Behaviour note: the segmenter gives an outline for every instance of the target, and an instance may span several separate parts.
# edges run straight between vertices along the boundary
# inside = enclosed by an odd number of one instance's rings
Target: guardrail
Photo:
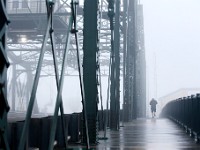
[[[51,123],[53,119],[53,116],[45,116],[45,118],[43,114],[37,114],[36,116],[32,116],[35,118],[31,118],[27,136],[27,147],[31,149],[35,148],[36,149],[47,150],[49,145],[49,139],[51,127]],[[81,127],[82,115],[81,113],[75,113],[71,114],[66,114],[62,117],[64,117],[66,136],[69,138],[67,138],[67,142],[72,145],[74,145],[80,142],[81,138],[83,132]],[[25,114],[23,113],[14,113],[8,115],[12,117],[7,118],[9,122],[8,125],[8,142],[10,146],[10,149],[14,150],[18,150],[19,142],[21,134],[24,124]],[[55,140],[54,145],[56,148],[61,149],[64,147],[63,135],[61,118],[59,115],[58,120],[58,124],[57,124]],[[18,119],[20,121],[14,121]],[[15,120],[13,120],[14,116]]]
[[[200,141],[200,94],[195,94],[197,95],[194,95],[182,98],[177,99],[170,102],[163,108],[162,112],[162,116],[167,117],[168,117],[173,120],[179,124],[185,129],[187,133],[189,133],[191,137],[194,137],[196,142]]]

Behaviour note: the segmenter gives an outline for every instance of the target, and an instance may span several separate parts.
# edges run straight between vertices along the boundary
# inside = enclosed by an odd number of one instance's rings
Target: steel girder
[[[129,109],[127,107],[129,102],[128,100],[128,96],[127,96],[129,92],[128,91],[127,85],[128,87],[128,85],[126,77],[127,77],[126,74],[127,73],[126,70],[126,66],[127,62],[125,61],[129,61],[125,58],[127,58],[127,35],[128,19],[128,0],[123,0],[123,111],[122,118],[123,116],[122,120],[123,122],[127,122],[129,119],[128,120]]]
[[[84,3],[84,16],[83,43],[83,50],[84,54],[83,59],[83,77],[85,93],[86,108],[86,112],[88,123],[88,127],[89,131],[88,132],[89,136],[89,140],[91,144],[96,144],[97,140],[97,116],[98,108],[97,106],[98,102],[97,81],[97,63],[98,43],[99,42],[98,35],[98,21],[99,1],[97,0],[85,0]],[[83,142],[86,143],[86,134],[87,133],[83,132]]]
[[[107,14],[110,16],[111,30],[111,34],[114,34],[113,39],[111,37],[111,48],[112,46],[111,53],[111,85],[110,89],[111,93],[110,98],[110,118],[113,118],[111,119],[110,120],[110,128],[113,130],[118,130],[119,128],[119,121],[120,99],[120,49],[119,51],[120,45],[120,4],[120,0],[116,0],[114,5],[114,1],[110,0],[112,1],[109,1],[109,4],[114,6],[111,6],[107,9],[114,9],[112,10],[114,11],[109,13],[114,13],[115,12],[114,16]],[[114,22],[113,23],[113,18],[116,21]]]
[[[126,66],[126,70],[125,87],[124,110],[126,110],[124,116],[126,117],[125,120],[125,121],[129,121],[133,119],[136,119],[137,115],[137,109],[136,111],[137,106],[136,95],[136,60],[137,42],[137,35],[136,18],[136,14],[137,0],[130,0],[128,6],[128,26],[127,45]]]
[[[9,150],[9,148],[7,136],[7,114],[10,108],[9,107],[7,100],[7,69],[9,66],[9,64],[6,52],[6,27],[8,23],[8,17],[7,15],[5,6],[6,2],[5,0],[0,0],[0,39],[0,60],[1,58],[0,65],[0,149],[4,149]]]
[[[12,111],[15,111],[15,108],[16,104],[15,106],[16,102],[15,103],[16,99],[16,78],[17,80],[16,71],[16,65],[13,65],[12,78],[12,80],[11,84],[13,84],[12,87]]]
[[[137,92],[137,117],[142,118],[146,117],[146,63],[145,54],[144,37],[144,32],[143,15],[143,6],[140,4],[138,4],[137,9],[137,37],[138,41],[137,46],[138,46],[137,55],[137,65],[136,82],[137,88],[136,86]]]
[[[127,37],[127,47],[125,47],[126,52],[124,56],[126,60],[125,64],[124,73],[125,71],[124,80],[124,112],[123,117],[124,115],[124,121],[129,121],[133,119],[135,119],[139,117],[145,117],[146,115],[146,64],[145,57],[144,36],[143,15],[143,9],[141,4],[138,4],[137,0],[133,0],[135,1],[129,1],[128,6],[127,15],[129,19],[128,20],[128,26],[127,31],[128,29]],[[125,26],[126,24],[126,19],[124,22]],[[125,8],[124,11],[126,10]]]

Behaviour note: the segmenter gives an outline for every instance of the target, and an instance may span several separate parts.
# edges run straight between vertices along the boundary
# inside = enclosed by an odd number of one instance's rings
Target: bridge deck
[[[101,140],[99,146],[98,144],[98,149],[131,149],[153,150],[161,150],[167,149],[165,150],[184,149],[200,149],[200,144],[196,144],[192,138],[187,135],[183,129],[182,129],[176,124],[170,120],[166,119],[149,119],[145,120],[138,120],[128,123],[124,124],[124,127],[120,128],[119,132],[117,131],[108,131],[107,135],[108,139],[109,140],[102,141],[104,140]],[[102,132],[100,132],[100,137],[102,134]]]
[[[101,150],[133,150],[131,149],[140,150],[179,150],[186,149],[184,150],[193,149],[200,149],[200,144],[196,144],[193,138],[192,138],[181,128],[176,124],[170,120],[168,119],[140,119],[142,120],[137,120],[129,123],[125,123],[123,127],[122,128],[121,126],[119,131],[112,131],[108,129],[107,132],[107,140],[99,140],[99,144],[96,146],[90,146],[93,148]],[[83,146],[69,146],[69,149],[84,149]],[[103,132],[99,132],[99,137],[103,137]]]
[[[168,119],[139,119],[134,121],[127,123],[126,122],[122,128],[121,126],[119,131],[112,131],[108,129],[106,134],[107,140],[99,140],[99,144],[95,146],[91,146],[91,148],[93,148],[101,150],[124,150],[128,149],[145,150],[179,150],[186,149],[184,150],[191,149],[200,149],[200,144],[196,144],[193,138],[192,138],[187,134],[186,133],[183,128],[182,128],[170,120]],[[80,143],[75,144],[69,143],[68,148],[69,149],[86,149],[84,145],[80,145]],[[103,137],[103,131],[99,132],[99,137]],[[12,114],[10,117],[12,118]]]

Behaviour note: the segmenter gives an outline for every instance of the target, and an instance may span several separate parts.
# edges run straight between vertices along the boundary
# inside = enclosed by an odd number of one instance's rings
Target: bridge
[[[200,110],[199,94],[174,99],[167,103],[162,110],[160,117],[148,118],[146,113],[147,109],[147,80],[145,51],[143,5],[137,0],[37,0],[33,1],[25,0],[0,0],[0,59],[0,128],[0,149],[12,150],[35,149],[47,150],[58,149],[199,149],[200,120],[198,115]],[[76,98],[72,97],[75,92]]]

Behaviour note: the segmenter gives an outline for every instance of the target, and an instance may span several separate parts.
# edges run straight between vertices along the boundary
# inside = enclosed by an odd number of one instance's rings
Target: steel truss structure
[[[136,68],[137,66],[136,72],[137,70],[136,77],[136,90],[137,108],[137,116],[138,118],[142,118],[146,117],[146,66],[145,51],[144,34],[143,10],[143,6],[139,3],[137,7],[137,32],[138,32],[137,36],[138,40],[137,42],[138,48],[136,57],[137,59]]]
[[[9,76],[8,91],[13,94],[9,96],[12,111],[20,111],[18,110],[26,111],[28,102],[27,101],[27,97],[30,97],[30,91],[32,84],[31,82],[34,76],[39,56],[40,50],[42,45],[42,41],[45,30],[45,26],[47,21],[45,6],[45,1],[40,1],[40,0],[31,2],[27,1],[19,2],[17,6],[15,6],[13,0],[9,0],[11,1],[7,1],[8,7],[7,9],[10,17],[11,23],[8,29],[8,38],[7,42],[8,46],[8,55],[11,62],[11,67]],[[55,31],[54,36],[55,34],[56,55],[58,58],[58,62],[59,70],[61,67],[63,53],[63,50],[65,46],[66,30],[69,21],[70,7],[70,0],[60,0],[56,1],[54,13],[53,24]],[[107,0],[101,0],[99,3],[100,14],[99,15],[100,30],[99,35],[100,62],[101,66],[101,75],[105,75],[107,76],[109,72],[108,68],[110,56],[110,48],[111,50],[110,41],[111,36],[110,33],[109,22],[107,14],[108,4]],[[67,76],[73,75],[78,76],[78,68],[76,60],[76,51],[75,40],[73,37],[70,41],[70,44],[67,61],[67,68],[65,74]],[[47,50],[45,53],[44,62],[42,68],[42,72],[41,76],[44,77],[55,76],[52,66],[51,51],[50,41],[48,40],[46,48]],[[81,63],[83,59],[83,50],[82,52],[83,44],[83,4],[79,4],[77,11],[77,30],[79,30],[79,40],[81,53]],[[38,113],[38,108],[36,104],[33,111]],[[17,87],[22,89],[17,91]],[[16,76],[10,75],[16,73]],[[120,40],[122,44],[122,37]],[[121,53],[122,51],[122,46],[121,47]],[[22,4],[24,6],[22,9]]]
[[[97,143],[97,121],[98,105],[97,107],[98,101],[97,80],[97,64],[97,59],[99,48],[98,46],[99,40],[98,32],[99,28],[98,20],[99,16],[99,1],[97,0],[86,0],[84,3],[84,19],[83,40],[83,51],[84,55],[83,60],[83,75],[84,87],[86,104],[86,108],[87,112],[85,112],[87,117],[88,125],[88,129],[91,129],[88,131],[89,137],[89,139],[90,143],[95,144]],[[83,142],[86,143],[86,136],[88,134],[83,134]]]
[[[145,117],[146,115],[146,62],[145,57],[144,36],[143,13],[143,8],[141,4],[136,0],[124,0],[124,15],[123,19],[126,19],[123,21],[124,25],[124,60],[126,59],[126,61],[124,61],[124,91],[123,118],[124,121],[128,121],[141,117]]]
[[[7,78],[6,80],[7,74],[7,69],[9,66],[10,65],[7,57],[6,50],[6,28],[9,21],[8,20],[8,16],[6,10],[6,2],[5,0],[1,0],[0,3],[0,42],[0,59],[1,57],[0,66],[0,105],[0,149],[5,149],[9,150],[9,148],[7,136],[7,114],[10,108],[8,104],[7,97]]]
[[[120,95],[120,77],[119,79],[120,75],[120,49],[119,51],[120,45],[120,4],[120,0],[115,0],[117,1],[110,0],[108,10],[109,10],[108,15],[110,18],[111,39],[111,78],[110,97],[110,118],[112,118],[110,121],[110,128],[114,130],[118,130],[119,128],[119,119],[120,101],[119,103]]]
[[[142,5],[136,0],[86,0],[82,3],[75,0],[71,5],[71,0],[46,1],[42,0],[29,1],[29,0],[20,1],[8,0],[7,5],[8,15],[11,21],[7,33],[7,52],[11,65],[10,69],[11,75],[8,76],[8,88],[6,86],[6,75],[8,64],[8,60],[5,54],[5,27],[7,22],[7,16],[4,9],[0,14],[4,19],[0,21],[0,41],[3,61],[1,73],[2,79],[1,89],[2,91],[1,105],[2,109],[0,121],[6,126],[6,115],[9,109],[6,97],[6,87],[11,94],[9,96],[12,111],[27,111],[25,123],[20,141],[19,149],[23,149],[25,145],[27,132],[32,112],[39,113],[40,111],[37,105],[37,101],[36,92],[38,87],[39,77],[55,76],[57,90],[57,94],[53,120],[49,143],[49,150],[53,148],[58,112],[60,109],[61,117],[64,113],[62,101],[63,82],[64,76],[71,75],[79,76],[83,108],[83,133],[82,140],[89,148],[91,144],[97,144],[97,117],[99,97],[98,92],[98,81],[101,75],[109,76],[110,97],[107,101],[110,105],[110,116],[105,119],[112,118],[109,122],[109,127],[113,130],[118,130],[120,126],[120,85],[120,76],[123,77],[123,121],[129,121],[141,117],[145,117],[146,107],[146,84],[144,34]],[[4,140],[4,147],[8,146],[0,125],[0,135]],[[4,8],[5,1],[1,0],[1,7]],[[3,144],[0,138],[0,146]],[[67,141],[64,134],[64,140]],[[75,34],[74,38],[71,34]],[[65,132],[63,126],[63,133]]]

